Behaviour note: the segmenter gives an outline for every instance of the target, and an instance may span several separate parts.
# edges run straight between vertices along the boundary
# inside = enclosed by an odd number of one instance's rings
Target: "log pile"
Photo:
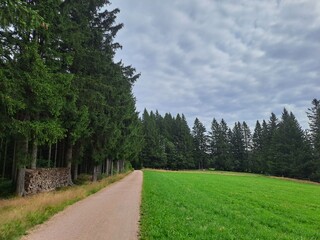
[[[69,186],[70,174],[70,169],[68,168],[42,168],[40,169],[26,169],[25,178],[25,193],[26,195],[38,193],[43,192],[51,191],[59,187]]]

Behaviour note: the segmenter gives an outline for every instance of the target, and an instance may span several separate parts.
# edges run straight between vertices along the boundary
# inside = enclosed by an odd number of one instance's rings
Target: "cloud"
[[[111,5],[121,9],[118,20],[126,26],[118,35],[116,40],[123,44],[123,50],[118,52],[117,59],[121,59],[127,64],[132,64],[142,75],[134,87],[138,111],[142,111],[145,107],[150,110],[158,109],[160,113],[170,112],[173,114],[184,113],[191,126],[196,116],[209,128],[213,117],[219,119],[224,118],[231,127],[235,121],[247,121],[252,128],[257,120],[268,119],[271,112],[275,112],[279,118],[284,106],[293,112],[304,128],[307,128],[307,118],[305,113],[313,98],[319,98],[320,55],[320,2],[316,0],[269,1],[243,0],[236,1],[226,0],[202,0],[196,1],[186,0],[164,1],[157,0],[153,1],[142,0],[138,1],[118,0]]]

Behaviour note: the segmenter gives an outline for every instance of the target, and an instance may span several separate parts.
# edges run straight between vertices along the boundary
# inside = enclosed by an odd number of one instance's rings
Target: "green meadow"
[[[141,231],[141,239],[241,239],[273,239],[286,239],[313,240],[320,239],[320,185],[277,179],[258,175],[206,172],[168,172],[145,170],[144,175],[142,202]]]

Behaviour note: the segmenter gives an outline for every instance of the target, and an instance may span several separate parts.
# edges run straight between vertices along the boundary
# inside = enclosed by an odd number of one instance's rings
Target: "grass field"
[[[320,238],[320,185],[309,184],[265,177],[260,175],[217,173],[164,172],[145,170],[144,177],[142,203],[141,232],[141,239],[229,239],[271,239],[298,239],[315,240]]]

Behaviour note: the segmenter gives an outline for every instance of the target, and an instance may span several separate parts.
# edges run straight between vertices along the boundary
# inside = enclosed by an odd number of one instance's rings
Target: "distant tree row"
[[[121,47],[114,39],[117,33],[124,25],[115,23],[118,9],[108,11],[109,0],[73,1],[50,0],[52,1],[22,0],[5,0],[0,3],[0,148],[1,178],[12,179],[17,185],[17,193],[22,195],[24,168],[51,167],[68,167],[73,169],[73,179],[77,178],[78,173],[94,173],[92,178],[96,179],[99,173],[112,174],[112,171],[120,171],[124,166],[125,160],[133,160],[138,157],[141,147],[141,126],[135,107],[135,99],[132,93],[132,86],[139,76],[131,66],[125,66],[120,62],[114,62],[115,51]]]
[[[219,122],[214,118],[211,124],[211,128],[209,132],[197,117],[191,131],[183,114],[173,117],[167,113],[163,118],[158,112],[154,113],[145,110],[142,116],[142,121],[145,144],[141,154],[141,164],[145,167],[175,169],[206,169],[210,168],[219,170],[260,173],[271,175],[315,180],[320,182],[320,100],[314,99],[311,107],[307,112],[310,122],[310,130],[303,131],[293,113],[284,109],[280,120],[272,112],[269,121],[257,121],[253,133],[245,122],[236,122],[231,129],[223,119]]]

